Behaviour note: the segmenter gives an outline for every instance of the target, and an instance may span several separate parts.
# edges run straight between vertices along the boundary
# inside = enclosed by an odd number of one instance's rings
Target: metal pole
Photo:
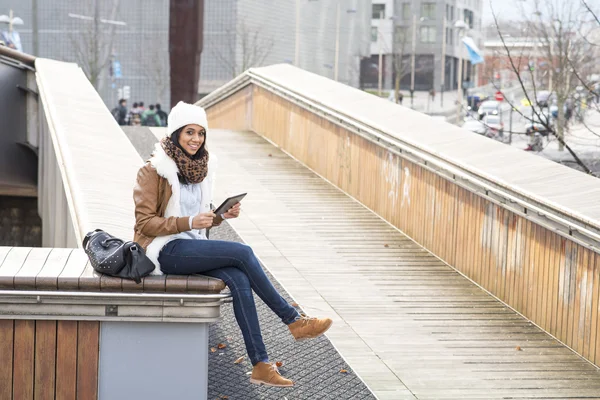
[[[462,47],[461,40],[459,40],[459,47],[458,54],[459,64],[458,68],[459,68],[457,76],[458,78],[458,94],[457,107],[456,124],[458,125],[460,122],[461,109],[463,100],[462,84],[463,78],[463,61],[461,57]],[[459,35],[459,39],[462,39],[462,35]]]
[[[378,94],[381,98],[382,94],[383,74],[383,36],[380,30],[381,24],[377,28],[377,32],[379,44],[378,71]],[[380,11],[380,21],[383,21],[384,15],[383,11]]]
[[[12,41],[13,23],[13,11],[11,8],[9,11],[9,35],[11,35],[11,39]]]
[[[39,56],[39,43],[38,20],[38,0],[32,0],[32,37],[33,53],[35,56]]]
[[[442,44],[441,67],[441,72],[440,95],[440,104],[443,108],[443,97],[445,82],[445,62],[446,50],[446,46],[447,32],[446,34],[447,27],[447,23],[446,16],[444,16],[443,25],[443,37]]]
[[[383,38],[382,38],[378,27],[379,52],[378,65],[378,94],[381,98],[382,94],[382,88],[383,68],[383,53],[382,46]]]
[[[299,60],[300,46],[299,42],[300,30],[300,16],[301,8],[300,1],[302,0],[296,0],[296,25],[295,44],[295,48],[294,65],[299,68]]]
[[[334,76],[334,81],[338,81],[339,58],[340,33],[340,1],[338,0],[337,4],[336,19],[336,42],[335,47]]]
[[[414,92],[415,70],[415,63],[416,41],[416,14],[413,14],[413,25],[412,46],[411,69],[411,108],[413,107],[414,103]]]

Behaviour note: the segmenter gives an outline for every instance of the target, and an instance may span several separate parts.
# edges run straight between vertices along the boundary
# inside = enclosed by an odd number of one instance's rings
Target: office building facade
[[[452,90],[458,88],[458,58],[463,59],[463,85],[468,88],[475,80],[475,70],[468,60],[468,55],[465,47],[461,42],[461,36],[465,31],[455,27],[456,21],[464,21],[467,27],[466,34],[472,38],[481,50],[483,46],[482,27],[482,0],[388,0],[372,2],[371,57],[361,64],[361,85],[366,88],[377,88],[379,81],[379,54],[382,53],[382,79],[383,87],[389,90],[393,89],[396,72],[400,73],[402,90],[410,90],[412,65],[411,58],[414,50],[415,57],[414,78],[414,90]]]

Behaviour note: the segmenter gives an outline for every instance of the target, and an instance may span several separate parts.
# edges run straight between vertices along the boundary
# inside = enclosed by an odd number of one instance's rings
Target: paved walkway
[[[251,246],[278,281],[309,314],[331,317],[336,321],[327,336],[346,360],[354,372],[358,373],[380,399],[417,399],[575,398],[600,399],[600,371],[414,243],[364,207],[255,134],[212,130],[209,137],[210,150],[219,156],[218,182],[215,201],[243,192],[248,192],[241,217],[231,223],[234,229]]]

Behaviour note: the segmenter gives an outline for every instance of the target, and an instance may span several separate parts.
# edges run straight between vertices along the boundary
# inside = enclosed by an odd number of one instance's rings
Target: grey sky
[[[492,9],[492,5],[494,10],[494,11],[499,18],[505,20],[512,20],[519,19],[520,14],[520,10],[516,5],[514,0],[491,0],[491,6],[490,4],[490,0],[483,0],[483,20],[484,24],[493,22]]]

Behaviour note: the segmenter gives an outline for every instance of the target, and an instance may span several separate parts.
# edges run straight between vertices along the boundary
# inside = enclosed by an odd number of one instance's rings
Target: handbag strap
[[[82,244],[84,249],[86,248],[88,243],[92,236],[98,232],[100,232],[103,230],[101,229],[97,229],[93,231],[88,233],[87,233],[83,240]]]

